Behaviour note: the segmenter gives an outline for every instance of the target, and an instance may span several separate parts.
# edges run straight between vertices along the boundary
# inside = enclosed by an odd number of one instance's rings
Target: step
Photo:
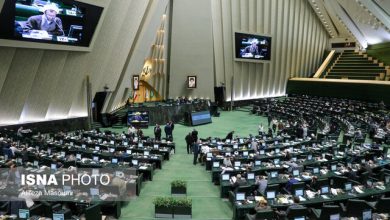
[[[344,61],[369,61],[369,59],[362,57],[341,57],[337,60],[340,61],[340,60]]]
[[[364,75],[375,76],[379,76],[383,75],[384,77],[384,73],[377,73],[361,72],[334,72],[332,71],[327,74],[329,75],[355,75],[360,76]]]
[[[352,65],[345,65],[337,64],[333,66],[333,69],[349,69],[347,70],[356,69],[373,70],[380,70],[385,71],[385,68],[384,67],[376,66],[368,66]]]
[[[380,80],[376,78],[378,77],[357,77],[341,76],[328,76],[325,78],[330,79],[346,79],[344,78],[348,79],[363,80]]]
[[[376,64],[370,61],[364,62],[358,61],[344,62],[340,62],[340,61],[335,64],[339,65],[344,66],[342,65],[348,66],[352,65],[359,66],[365,66],[369,67],[371,66],[375,66],[375,67],[379,65],[377,64]]]
[[[381,69],[344,69],[334,68],[329,72],[354,72],[361,73],[359,72],[375,73],[382,73],[386,72],[385,70]]]

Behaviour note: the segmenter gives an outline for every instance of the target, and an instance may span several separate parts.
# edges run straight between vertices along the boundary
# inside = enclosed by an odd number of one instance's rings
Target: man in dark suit
[[[44,30],[48,32],[48,34],[60,36],[66,35],[64,33],[61,19],[57,17],[58,12],[59,14],[59,8],[54,4],[49,4],[51,3],[47,4],[43,7],[44,14],[42,15],[37,15],[29,17],[26,23],[25,28],[29,30]]]
[[[154,127],[155,140],[157,141],[160,141],[161,139],[161,129],[159,124],[155,124],[157,125]]]
[[[198,155],[200,151],[200,146],[201,148],[200,143],[200,141],[196,141],[198,142],[193,142],[193,149],[194,155],[193,164],[196,165],[197,163]]]
[[[164,129],[166,136],[167,141],[171,141],[172,139],[172,129],[170,124],[168,123],[167,123],[164,128]]]
[[[185,138],[185,139],[187,146],[187,154],[191,154],[190,153],[192,150],[192,146],[191,146],[193,141],[191,131]]]
[[[192,141],[195,142],[198,140],[198,131],[195,129],[194,129],[191,134],[192,138]]]
[[[232,131],[228,133],[225,139],[227,139],[232,140],[233,138],[234,131]]]

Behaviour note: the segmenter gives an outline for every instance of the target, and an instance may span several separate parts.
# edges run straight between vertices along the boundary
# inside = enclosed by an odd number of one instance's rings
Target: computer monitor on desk
[[[243,157],[248,157],[248,151],[243,151]]]
[[[278,176],[278,171],[271,171],[270,175],[272,179],[273,178],[277,178]]]
[[[255,166],[261,166],[261,161],[260,160],[256,160],[255,162]]]
[[[267,191],[266,196],[267,200],[271,200],[275,199],[276,196],[276,192],[274,191]]]
[[[329,216],[330,218],[330,220],[340,220],[340,214],[333,214]]]
[[[253,173],[247,173],[247,179],[250,180],[254,180],[255,178],[255,174]]]
[[[303,216],[299,217],[295,217],[294,220],[305,220],[305,217]]]
[[[234,167],[240,167],[241,166],[241,162],[239,161],[235,161],[234,163]]]
[[[138,166],[138,160],[132,160],[132,165],[134,166]]]
[[[372,218],[372,210],[368,209],[369,210],[364,210],[362,213],[362,220],[371,220]]]
[[[298,177],[300,174],[299,170],[298,169],[294,169],[296,170],[293,170],[293,175],[294,177]]]
[[[331,164],[331,171],[334,171],[332,172],[337,171],[337,165],[335,164]]]
[[[345,182],[345,191],[350,192],[352,189],[352,183],[347,182],[346,184]]]
[[[112,164],[117,164],[118,162],[118,158],[112,158]]]
[[[230,178],[230,174],[222,174],[222,180],[224,181],[228,181]]]
[[[53,213],[53,220],[65,220],[65,218],[64,214]]]
[[[18,215],[19,219],[26,219],[30,218],[30,213],[28,209],[19,209],[19,211]]]
[[[304,194],[304,189],[300,188],[301,189],[295,189],[295,196],[300,197],[298,196],[303,196]]]
[[[220,162],[216,161],[214,161],[213,164],[213,168],[219,168],[220,166]]]
[[[329,186],[322,186],[321,189],[321,193],[322,195],[326,195],[329,194]]]
[[[318,167],[314,167],[312,172],[314,173],[312,174],[319,174],[319,168]]]
[[[245,193],[236,193],[236,201],[244,201],[245,199]]]

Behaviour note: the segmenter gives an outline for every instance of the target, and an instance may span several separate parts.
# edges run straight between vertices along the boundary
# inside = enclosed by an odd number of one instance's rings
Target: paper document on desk
[[[148,169],[147,168],[146,166],[140,166],[139,169],[144,170]]]
[[[306,199],[304,197],[300,196],[299,195],[299,200],[302,201],[306,201]]]
[[[331,191],[332,195],[337,195],[337,190],[332,188],[331,187]]]
[[[322,195],[320,196],[324,199],[328,199],[330,198],[326,195]]]
[[[356,192],[360,194],[365,193],[357,186],[354,187],[354,188]]]
[[[289,166],[285,164],[281,166],[285,167],[283,168],[289,168]]]

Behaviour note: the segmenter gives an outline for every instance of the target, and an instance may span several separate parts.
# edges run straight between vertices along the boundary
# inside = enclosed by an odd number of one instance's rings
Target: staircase
[[[334,63],[329,65],[323,78],[332,79],[343,79],[366,80],[384,80],[388,81],[390,77],[390,71],[389,67],[384,66],[384,64],[379,62],[366,54],[362,52],[356,52],[352,50],[347,50],[339,54]]]
[[[102,124],[99,122],[92,122],[91,127],[91,129],[97,129],[100,128],[98,129],[102,128]]]

